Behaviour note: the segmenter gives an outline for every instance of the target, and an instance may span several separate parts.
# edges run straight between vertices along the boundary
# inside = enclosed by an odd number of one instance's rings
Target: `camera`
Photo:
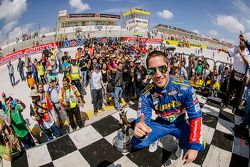
[[[16,103],[17,105],[17,100],[15,98],[14,100],[10,102],[10,106],[12,110],[15,109]]]

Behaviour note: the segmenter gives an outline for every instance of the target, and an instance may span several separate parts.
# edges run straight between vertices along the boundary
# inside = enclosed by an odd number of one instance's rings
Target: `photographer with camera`
[[[26,106],[21,100],[17,99],[12,100],[14,99],[12,97],[8,97],[5,101],[8,110],[5,114],[7,121],[6,120],[7,125],[12,127],[12,128],[15,132],[17,136],[23,145],[25,149],[35,146],[35,143],[27,127],[26,126],[25,121],[24,121],[22,116],[21,113],[26,107]]]

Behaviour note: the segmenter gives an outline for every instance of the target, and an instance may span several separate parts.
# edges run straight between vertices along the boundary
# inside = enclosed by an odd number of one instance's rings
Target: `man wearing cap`
[[[47,69],[47,76],[46,74],[47,83],[50,84],[52,82],[56,82],[58,85],[58,78],[57,74],[53,72],[53,69],[50,65]]]
[[[92,102],[94,109],[94,114],[96,115],[98,112],[98,110],[103,110],[103,98],[102,91],[103,87],[102,74],[99,68],[99,64],[94,64],[93,67],[94,68],[90,75],[90,82],[92,98]]]
[[[145,67],[141,65],[141,61],[139,60],[136,61],[136,66],[134,70],[134,79],[135,85],[136,95],[139,99],[140,93],[144,88],[145,82],[146,84],[147,71]]]
[[[30,107],[30,116],[36,118],[34,119],[38,122],[39,126],[43,132],[44,132],[47,139],[47,141],[49,141],[53,139],[52,133],[54,133],[55,136],[58,137],[62,136],[63,134],[57,125],[56,125],[52,115],[49,110],[47,101],[46,99],[42,99],[40,98],[40,94],[36,89],[32,89],[30,93],[30,97],[32,98],[32,104]]]

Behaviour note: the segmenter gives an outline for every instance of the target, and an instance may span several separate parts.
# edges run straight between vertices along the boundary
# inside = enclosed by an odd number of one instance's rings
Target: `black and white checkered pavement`
[[[153,153],[149,152],[147,148],[134,152],[123,154],[117,151],[113,146],[113,139],[119,130],[119,114],[115,113],[104,118],[92,124],[74,132],[66,135],[53,141],[42,145],[38,147],[27,150],[17,158],[13,160],[9,166],[17,167],[24,167],[28,166],[37,167],[37,166],[74,167],[100,166],[125,167],[147,166],[155,167],[168,165],[177,167],[182,166],[183,161],[180,158],[176,160],[171,158],[176,147],[176,142],[169,136],[162,139],[160,141],[158,149]],[[250,166],[249,155],[249,145],[247,144],[249,140],[249,132],[246,128],[243,136],[234,132],[232,128],[239,125],[244,114],[245,113],[239,110],[232,114],[231,109],[227,108],[222,111],[219,110],[220,100],[207,98],[197,95],[201,104],[203,115],[203,137],[206,142],[206,148],[192,164],[184,165],[187,166],[198,166],[211,167],[222,166],[241,167],[245,167]],[[130,121],[137,117],[137,112],[131,108],[128,109],[128,117]]]

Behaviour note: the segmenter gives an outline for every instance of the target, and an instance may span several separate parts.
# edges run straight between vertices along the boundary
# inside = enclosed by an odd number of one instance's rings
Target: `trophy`
[[[130,130],[131,124],[132,123],[128,122],[127,115],[126,116],[127,112],[125,110],[127,106],[126,104],[122,109],[119,114],[120,118],[120,125],[121,129],[122,130],[118,131],[117,136],[115,136],[113,140],[113,144],[118,151],[124,153],[125,153],[129,152],[131,148],[130,139],[131,134]]]

